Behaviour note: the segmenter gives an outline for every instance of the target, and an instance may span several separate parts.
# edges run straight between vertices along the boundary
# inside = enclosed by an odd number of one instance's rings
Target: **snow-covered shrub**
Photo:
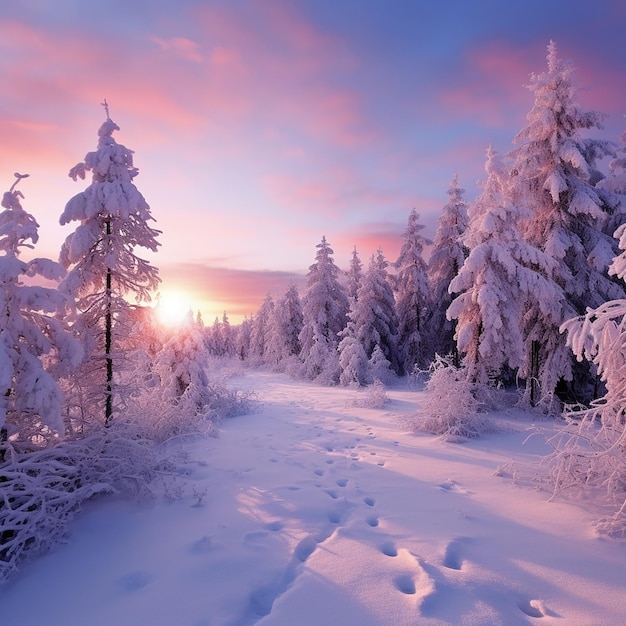
[[[612,300],[583,316],[567,321],[561,328],[567,332],[567,342],[579,359],[586,358],[596,364],[598,371],[606,387],[606,394],[601,398],[593,401],[588,408],[568,410],[565,415],[569,425],[550,458],[552,468],[551,477],[555,494],[567,489],[578,489],[587,491],[602,490],[617,509],[613,515],[597,521],[597,527],[600,532],[622,537],[626,537],[626,300]],[[626,251],[622,253],[614,258],[610,271],[622,279],[626,276]],[[616,233],[620,240],[620,249],[626,250],[626,226],[621,226]]]
[[[385,386],[380,380],[374,380],[374,382],[366,387],[364,391],[360,392],[353,402],[353,406],[375,409],[382,409],[389,400]]]
[[[23,453],[9,445],[0,466],[1,484],[0,499],[0,583],[4,581],[27,560],[48,549],[62,538],[71,519],[78,513],[85,502],[98,494],[113,493],[131,494],[136,497],[150,495],[149,482],[158,470],[167,468],[167,461],[157,459],[152,443],[141,436],[135,425],[119,421],[107,428],[103,428],[82,439],[65,441],[49,448],[28,453]]]
[[[492,428],[489,422],[485,417],[478,414],[480,404],[475,395],[475,384],[468,383],[466,371],[462,368],[456,368],[447,359],[437,356],[431,367],[431,375],[426,387],[425,398],[420,408],[414,415],[409,417],[410,425],[415,431],[441,435],[448,440],[459,440],[476,437]]]

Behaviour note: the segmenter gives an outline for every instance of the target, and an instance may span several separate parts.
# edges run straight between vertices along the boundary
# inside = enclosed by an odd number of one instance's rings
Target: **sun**
[[[164,326],[176,326],[180,325],[189,313],[191,309],[189,298],[184,294],[180,292],[160,292],[157,296],[157,302],[155,307],[155,311],[158,319]]]

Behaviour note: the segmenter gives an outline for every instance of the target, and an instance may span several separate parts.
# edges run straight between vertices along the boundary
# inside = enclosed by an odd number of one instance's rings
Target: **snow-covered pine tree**
[[[250,341],[251,331],[254,319],[252,318],[245,317],[241,324],[236,328],[235,343],[235,352],[239,359],[243,361],[248,359],[250,354]]]
[[[84,161],[71,169],[69,174],[72,179],[84,179],[87,172],[92,171],[92,182],[86,189],[69,200],[60,219],[62,226],[76,220],[79,224],[75,231],[66,238],[60,253],[60,261],[69,271],[60,288],[75,298],[79,315],[74,327],[86,347],[87,359],[78,376],[74,377],[74,384],[88,387],[92,409],[102,409],[105,424],[110,423],[115,411],[115,387],[114,374],[122,365],[123,351],[120,347],[121,331],[115,324],[121,314],[132,306],[125,297],[133,294],[137,303],[150,301],[150,294],[159,284],[158,270],[147,261],[135,254],[135,248],[140,247],[155,252],[159,245],[157,238],[160,232],[148,225],[153,219],[148,204],[132,181],[139,172],[133,164],[133,152],[115,141],[112,135],[119,128],[109,117],[108,106],[105,100],[106,120],[98,131],[99,140],[96,151],[87,154]]]
[[[538,307],[545,319],[558,319],[562,295],[558,287],[532,268],[541,267],[550,270],[553,263],[552,259],[523,239],[519,229],[520,222],[529,215],[528,209],[517,206],[509,199],[508,178],[491,145],[487,152],[486,170],[487,178],[481,193],[468,210],[469,224],[462,241],[471,251],[459,272],[450,284],[450,292],[458,294],[448,309],[448,318],[457,320],[456,338],[459,351],[465,354],[464,363],[470,381],[484,384],[500,377],[503,368],[517,369],[524,364],[522,321],[528,299],[536,300]]]
[[[400,367],[400,373],[411,373],[416,365],[421,368],[426,366],[427,357],[424,344],[424,323],[430,298],[426,263],[423,257],[424,248],[432,243],[420,233],[425,228],[419,221],[420,216],[414,207],[410,212],[399,256],[394,265],[397,271],[394,279],[396,308],[398,325],[398,335],[396,340]]]
[[[447,320],[446,313],[453,299],[448,290],[451,282],[458,274],[469,252],[461,239],[467,227],[467,213],[468,203],[463,197],[465,190],[459,186],[457,174],[455,172],[447,192],[450,199],[443,207],[434,239],[427,269],[431,299],[427,324],[427,352],[432,358],[436,353],[443,357],[451,354],[458,367],[458,352],[454,338],[456,324],[454,320]]]
[[[204,329],[205,344],[208,353],[213,356],[217,357],[221,356],[224,348],[223,345],[223,340],[221,324],[219,319],[216,315],[212,326]]]
[[[389,363],[390,369],[396,374],[400,372],[400,362],[398,357],[397,338],[398,323],[394,296],[387,269],[389,265],[380,248],[372,255],[369,266],[363,278],[362,284],[359,290],[357,300],[350,314],[350,318],[354,324],[354,331],[356,339],[362,347],[368,361],[378,346],[384,357]]]
[[[289,367],[289,361],[293,361],[299,356],[301,349],[299,338],[303,322],[302,309],[299,294],[296,286],[292,284],[276,303],[269,324],[267,347],[267,361],[275,368],[282,371],[284,367]]]
[[[344,386],[359,386],[371,383],[369,368],[368,358],[363,347],[360,342],[356,337],[356,327],[353,318],[356,305],[356,300],[352,300],[351,308],[349,314],[349,318],[346,326],[340,335],[341,339],[338,346],[340,375],[339,379],[339,383]]]
[[[352,254],[349,268],[346,272],[347,286],[347,294],[350,304],[358,298],[358,291],[361,285],[363,274],[362,265],[356,246],[354,246]]]
[[[249,358],[254,362],[258,364],[263,363],[267,354],[269,333],[270,329],[270,321],[273,314],[274,306],[272,295],[268,293],[258,310],[253,320],[250,333],[250,347]]]
[[[317,245],[316,262],[309,267],[307,278],[307,290],[302,301],[303,325],[299,338],[302,348],[301,353],[304,377],[310,379],[318,379],[328,383],[336,382],[339,376],[337,347],[339,342],[339,334],[346,325],[349,306],[348,298],[339,280],[340,271],[334,262],[332,249],[323,235],[321,242]]]
[[[583,137],[583,131],[601,127],[603,114],[581,110],[575,100],[577,90],[572,63],[558,58],[556,44],[551,41],[548,46],[547,71],[531,77],[530,90],[534,92],[535,102],[527,116],[528,124],[515,137],[516,147],[510,154],[514,161],[512,170],[513,200],[516,204],[528,206],[531,212],[524,231],[525,239],[554,259],[555,263],[547,276],[563,289],[566,299],[560,317],[556,319],[544,315],[536,298],[525,313],[524,332],[527,365],[521,373],[540,387],[531,394],[533,402],[550,402],[558,383],[573,381],[573,358],[559,329],[561,323],[573,316],[583,314],[587,307],[595,308],[607,300],[624,297],[624,289],[607,275],[607,269],[616,253],[615,241],[603,232],[606,216],[605,195],[594,186],[597,181],[597,160],[613,153],[612,142]],[[580,380],[575,394],[571,387],[568,392],[579,399],[582,385]]]
[[[604,232],[609,235],[614,236],[617,229],[623,224],[626,219],[626,131],[621,135],[620,144],[613,159],[609,163],[609,171],[608,175],[597,183],[596,187],[606,193],[606,200],[609,207],[609,215],[605,225]]]
[[[193,395],[198,409],[201,405],[202,390],[208,386],[208,381],[206,373],[207,351],[204,341],[204,326],[196,322],[191,309],[182,322],[174,328],[167,330],[167,336],[160,351],[155,355],[153,369],[159,375],[161,391],[170,402],[176,402],[186,394]]]
[[[222,333],[223,356],[230,357],[234,356],[235,352],[235,332],[233,327],[231,326],[229,318],[225,310],[222,317],[221,331]]]
[[[57,262],[42,257],[23,262],[19,257],[23,248],[33,248],[38,239],[38,225],[34,217],[23,209],[20,200],[24,195],[14,188],[25,175],[15,174],[17,179],[8,191],[4,193],[1,204],[5,210],[0,213],[0,310],[4,313],[0,317],[0,462],[4,459],[9,437],[12,445],[39,445],[51,438],[63,434],[64,426],[61,414],[63,396],[57,381],[80,363],[83,355],[81,346],[71,335],[62,320],[72,313],[72,302],[56,289],[25,284],[24,279],[41,278],[57,282],[66,272]]]

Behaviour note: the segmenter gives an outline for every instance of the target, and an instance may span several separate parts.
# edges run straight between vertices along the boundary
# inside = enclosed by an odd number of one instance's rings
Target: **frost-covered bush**
[[[353,402],[353,406],[375,409],[382,409],[389,400],[385,386],[380,380],[375,380],[372,384],[368,385],[357,397]]]
[[[478,414],[480,404],[475,395],[475,384],[469,383],[464,368],[456,368],[447,359],[437,356],[431,367],[431,374],[426,387],[425,398],[420,408],[409,420],[411,427],[416,431],[440,435],[449,440],[459,440],[478,437],[482,433],[493,429],[485,417]]]
[[[565,415],[568,425],[565,435],[561,438],[551,459],[552,463],[551,479],[556,493],[570,488],[588,491],[602,490],[616,508],[615,513],[597,522],[598,531],[621,537],[626,536],[626,299],[610,301],[578,318],[571,319],[562,326],[562,330],[567,331],[567,342],[579,360],[586,358],[594,363],[606,387],[606,394],[601,398],[592,402],[589,408],[568,410]],[[626,275],[626,252],[622,252],[613,261],[609,272],[623,280]],[[626,226],[621,226],[616,232],[621,250],[626,250]]]
[[[5,580],[27,560],[45,551],[62,538],[69,523],[86,501],[99,494],[122,493],[143,497],[150,494],[149,482],[159,470],[166,469],[168,464],[155,455],[153,443],[143,437],[135,424],[119,421],[107,428],[103,428],[82,439],[65,441],[49,448],[28,453],[23,453],[9,445],[0,466],[0,520],[0,583]]]

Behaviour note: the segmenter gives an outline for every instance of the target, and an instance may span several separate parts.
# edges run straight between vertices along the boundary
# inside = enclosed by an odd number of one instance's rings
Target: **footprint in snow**
[[[284,527],[284,523],[281,521],[276,521],[270,522],[265,525],[265,528],[270,531],[274,532],[279,531]]]
[[[394,586],[402,593],[408,595],[416,595],[416,587],[415,582],[413,578],[410,574],[402,574],[394,578]]]
[[[392,541],[387,541],[382,544],[380,548],[383,554],[390,557],[394,557],[398,556],[398,552],[396,546]]]
[[[376,516],[371,516],[366,519],[367,524],[371,527],[374,528],[378,526],[379,524],[379,518]]]
[[[315,550],[317,546],[317,542],[313,536],[307,536],[298,543],[294,551],[294,554],[297,559],[302,562],[305,562]]]
[[[334,490],[330,489],[326,489],[325,492],[326,493],[333,499],[337,499],[338,497],[337,493]]]
[[[463,556],[464,550],[464,545],[471,541],[471,538],[465,537],[460,537],[454,539],[448,543],[444,551],[443,564],[445,568],[456,570],[461,570],[463,565],[464,560]]]
[[[335,524],[339,524],[341,520],[341,516],[338,512],[334,511],[330,511],[328,514],[328,519],[330,523]]]
[[[324,471],[320,469],[315,469],[313,473],[318,476],[322,476],[324,475]]]
[[[374,506],[376,502],[374,498],[370,497],[365,497],[363,500],[364,503],[369,506],[372,507]]]
[[[341,487],[345,487],[347,485],[348,481],[347,479],[343,478],[342,479],[338,479],[336,482],[337,486]]]

